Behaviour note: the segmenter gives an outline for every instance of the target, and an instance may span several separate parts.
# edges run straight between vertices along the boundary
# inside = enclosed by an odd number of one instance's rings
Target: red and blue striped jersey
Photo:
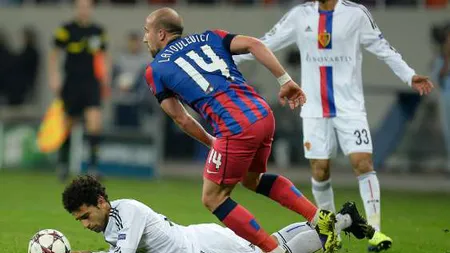
[[[270,108],[266,102],[251,86],[247,85],[244,78],[233,61],[230,49],[230,42],[236,36],[221,30],[215,30],[197,34],[193,34],[174,40],[158,53],[146,69],[146,79],[150,88],[160,103],[166,98],[175,96],[196,111],[213,126],[215,136],[229,136],[241,133],[245,128],[268,115]]]

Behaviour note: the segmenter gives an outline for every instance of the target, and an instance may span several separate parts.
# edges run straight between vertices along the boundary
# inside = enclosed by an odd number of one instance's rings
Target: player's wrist
[[[286,71],[282,76],[278,77],[277,80],[280,86],[282,86],[292,80],[292,79],[288,73]]]

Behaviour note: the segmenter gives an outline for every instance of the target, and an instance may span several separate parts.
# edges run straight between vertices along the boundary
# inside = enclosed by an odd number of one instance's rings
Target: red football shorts
[[[212,147],[208,155],[205,165],[203,175],[206,178],[218,184],[236,184],[241,181],[246,176],[247,172],[257,172],[262,173],[266,172],[268,159],[271,151],[275,127],[275,120],[271,110],[265,118],[259,120],[245,129],[239,134],[231,136],[217,138]]]

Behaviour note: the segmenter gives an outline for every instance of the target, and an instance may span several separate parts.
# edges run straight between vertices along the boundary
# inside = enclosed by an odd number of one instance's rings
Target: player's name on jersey
[[[209,40],[209,34],[194,34],[186,37],[168,46],[161,54],[162,59],[157,62],[166,62],[170,61],[170,57],[175,53],[182,50],[191,44],[196,43],[205,42]]]

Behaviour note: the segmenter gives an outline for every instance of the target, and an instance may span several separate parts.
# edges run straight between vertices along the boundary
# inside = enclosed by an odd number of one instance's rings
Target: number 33
[[[361,145],[362,143],[367,144],[369,144],[369,140],[368,131],[365,129],[361,129],[363,130],[355,130],[354,134],[357,138],[356,142],[356,145]]]

